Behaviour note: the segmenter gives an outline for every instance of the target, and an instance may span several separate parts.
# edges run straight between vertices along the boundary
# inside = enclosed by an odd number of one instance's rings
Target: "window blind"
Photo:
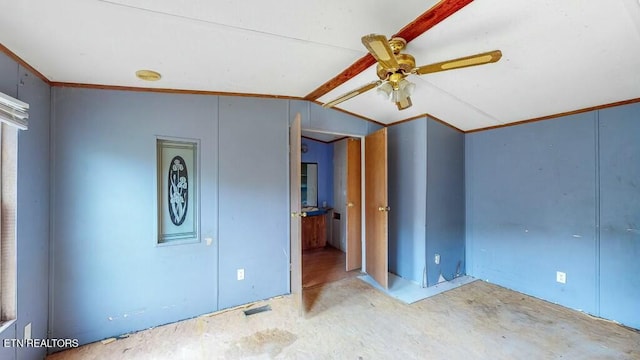
[[[26,103],[0,92],[0,122],[6,123],[8,125],[16,127],[22,130],[26,130],[28,127],[28,114],[29,104]]]

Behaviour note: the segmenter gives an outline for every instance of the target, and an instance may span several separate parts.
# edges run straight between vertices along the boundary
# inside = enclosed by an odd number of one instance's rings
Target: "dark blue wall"
[[[313,140],[306,138],[302,138],[302,143],[308,145],[308,150],[306,153],[302,153],[301,158],[302,162],[318,163],[318,207],[322,206],[323,201],[326,201],[328,207],[333,207],[333,174],[334,170],[333,159],[333,144],[329,144]]]
[[[19,132],[18,143],[17,246],[17,321],[11,326],[0,334],[0,339],[23,338],[25,326],[31,324],[32,338],[47,338],[49,254],[49,155],[50,87],[45,83],[2,53],[0,53],[0,91],[30,104],[29,115],[29,130]],[[45,352],[45,348],[8,348],[0,347],[0,359],[43,359]]]
[[[546,121],[469,134],[466,138],[466,157],[467,257],[469,274],[537,297],[608,318],[636,327],[640,327],[640,292],[638,284],[640,235],[637,231],[640,211],[640,198],[638,194],[639,154],[638,142],[640,109],[637,104],[599,111],[589,112]],[[556,283],[556,270],[567,273],[567,284]]]

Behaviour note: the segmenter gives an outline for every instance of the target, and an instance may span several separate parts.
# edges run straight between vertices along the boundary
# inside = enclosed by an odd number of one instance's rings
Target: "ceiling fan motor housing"
[[[379,63],[377,66],[377,73],[378,77],[382,80],[387,80],[392,74],[397,73],[401,73],[403,78],[412,71],[415,67],[415,60],[412,55],[401,53],[403,54],[397,54],[396,57],[398,64],[399,65],[397,69],[390,69],[382,67]]]
[[[407,43],[406,40],[400,37],[393,37],[388,41],[390,47],[395,55],[397,55],[405,48]]]

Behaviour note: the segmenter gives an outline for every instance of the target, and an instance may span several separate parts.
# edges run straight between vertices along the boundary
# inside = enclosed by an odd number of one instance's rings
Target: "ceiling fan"
[[[416,85],[405,79],[409,74],[420,75],[496,62],[501,58],[502,54],[500,50],[496,50],[422,66],[415,67],[415,58],[409,54],[401,53],[407,43],[403,38],[395,37],[388,40],[384,35],[370,34],[362,37],[362,43],[377,62],[377,73],[379,80],[374,81],[342,95],[335,99],[324,104],[323,107],[329,108],[372,89],[378,88],[378,92],[382,94],[397,105],[398,110],[408,109],[412,104],[410,96]]]

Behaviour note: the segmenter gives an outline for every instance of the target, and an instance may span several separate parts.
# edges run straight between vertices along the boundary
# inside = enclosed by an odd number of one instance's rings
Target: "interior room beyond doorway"
[[[303,131],[303,136],[301,140],[301,177],[302,211],[306,214],[302,218],[301,230],[302,234],[302,287],[306,288],[360,274],[360,264],[354,269],[347,271],[347,254],[349,250],[356,251],[361,256],[361,246],[356,249],[347,249],[347,201],[345,197],[347,184],[346,157],[346,143],[350,140],[348,136]]]

